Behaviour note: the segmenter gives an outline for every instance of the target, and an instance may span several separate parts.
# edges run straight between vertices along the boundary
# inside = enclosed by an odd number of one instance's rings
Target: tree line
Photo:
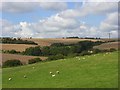
[[[4,38],[0,38],[0,43],[1,43],[5,44],[3,43],[8,44],[29,44],[36,45],[38,44],[32,41],[24,40],[23,40],[20,38],[14,38],[6,37]]]

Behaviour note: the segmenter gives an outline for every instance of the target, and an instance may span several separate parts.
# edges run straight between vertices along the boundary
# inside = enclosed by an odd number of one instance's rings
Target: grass
[[[117,88],[118,86],[118,52],[114,52],[110,54],[105,54],[105,57],[103,53],[102,54],[98,54],[89,56],[78,57],[80,58],[80,61],[77,57],[64,60],[60,60],[48,62],[39,63],[35,64],[18,67],[10,68],[4,68],[2,72],[3,72],[3,78],[2,87],[5,88]],[[54,72],[56,75],[55,77],[51,77],[51,76],[49,73],[50,71]],[[60,71],[60,75],[55,73],[58,69]],[[12,77],[12,81],[8,81],[9,76],[10,77]],[[28,75],[27,76],[27,78],[23,78],[24,74]],[[35,67],[34,69],[31,67]],[[84,57],[85,59],[82,58]]]

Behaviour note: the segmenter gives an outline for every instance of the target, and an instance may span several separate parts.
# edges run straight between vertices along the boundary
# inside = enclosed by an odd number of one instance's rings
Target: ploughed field
[[[80,41],[89,40],[87,39],[47,39],[49,38],[45,39],[39,39],[41,38],[36,39],[38,38],[29,39],[23,38],[23,40],[33,41],[38,44],[38,45],[34,45],[22,44],[0,44],[0,46],[2,46],[2,48],[0,48],[0,49],[5,50],[13,50],[11,49],[22,52],[23,50],[24,52],[26,48],[38,46],[39,45],[39,46],[43,47],[41,46],[49,46],[54,43],[62,43],[67,44],[76,43]],[[91,38],[91,41],[98,41],[93,39],[94,40],[92,40]]]
[[[67,44],[76,43],[80,41],[87,41],[85,40],[94,41],[99,41],[95,39],[74,39],[76,38],[72,39],[68,39],[56,38],[45,38],[47,39],[43,38],[45,39],[35,38],[30,39],[24,38],[23,39],[23,40],[34,41],[36,43],[38,43],[38,45],[43,46],[49,46],[54,43],[62,43]],[[104,40],[99,40],[102,41],[106,41]]]
[[[101,50],[108,49],[112,48],[117,49],[120,47],[120,42],[110,42],[108,43],[104,43],[100,45],[96,46],[94,46],[94,48],[101,49]]]
[[[30,56],[24,55],[12,54],[8,54],[0,53],[0,57],[1,55],[2,57],[1,61],[2,59],[1,63],[3,63],[8,60],[12,60],[15,59],[19,60],[24,64],[28,64],[28,60],[36,58],[40,58],[40,59],[44,60],[48,57],[38,56]]]
[[[0,48],[0,49],[5,50],[12,50],[21,51],[19,52],[25,51],[25,49],[30,47],[41,46],[41,47],[45,46],[49,46],[54,43],[58,43],[71,44],[76,43],[80,41],[86,41],[84,40],[95,41],[108,41],[106,39],[102,39],[98,40],[94,39],[64,39],[58,38],[54,39],[56,38],[52,39],[54,38],[48,38],[50,39],[46,38],[47,39],[34,38],[30,39],[26,38],[21,38],[24,40],[33,41],[39,45],[35,45],[21,44],[0,44],[0,46],[2,46],[2,48]],[[115,45],[116,47],[117,43],[115,43]],[[114,46],[114,45],[112,46],[113,48]]]
[[[38,45],[33,45],[21,44],[1,44],[2,48],[0,49],[5,50],[12,50],[21,51],[19,52],[25,51],[26,48],[33,47],[37,46]]]
[[[3,68],[2,73],[3,73],[2,77],[3,79],[2,84],[3,88],[117,88],[118,86],[118,52],[116,51],[117,52],[108,53],[104,53],[87,56],[80,56],[72,58],[63,59],[49,62],[42,62],[34,64],[17,67],[7,68]],[[59,70],[59,74],[55,72]],[[49,73],[52,72],[52,74]]]

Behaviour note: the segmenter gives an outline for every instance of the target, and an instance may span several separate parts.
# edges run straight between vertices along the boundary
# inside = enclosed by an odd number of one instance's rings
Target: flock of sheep
[[[50,70],[49,74],[53,77],[57,76],[52,72]],[[57,71],[56,70],[56,74],[59,74],[61,72]],[[11,81],[12,79],[13,78],[9,77],[8,80]],[[27,76],[25,75],[22,77],[27,78]],[[35,69],[35,67],[31,67],[34,69]]]
[[[52,72],[50,70],[49,75],[50,73],[51,77],[55,77],[56,75]],[[10,81],[13,79],[10,77],[7,79]],[[56,70],[56,74],[59,74],[61,72],[57,71]],[[106,53],[102,56],[106,56],[106,54],[112,54],[110,53]],[[82,58],[79,57],[75,57],[79,60]],[[22,77],[27,78],[27,76],[25,75]],[[82,59],[86,59],[84,56]],[[35,69],[35,67],[31,67],[34,69]],[[97,55],[92,55],[95,56]],[[66,60],[65,58],[64,60]],[[98,55],[99,55],[99,54],[98,53]],[[89,56],[88,55],[88,57],[89,57]]]

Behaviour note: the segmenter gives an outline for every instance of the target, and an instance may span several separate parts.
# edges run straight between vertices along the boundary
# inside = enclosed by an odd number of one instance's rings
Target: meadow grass
[[[87,56],[78,56],[78,58],[74,57],[74,58],[63,59],[49,62],[37,63],[35,64],[18,67],[8,68],[4,68],[2,72],[3,72],[2,79],[3,77],[2,87],[5,88],[117,88],[118,86],[118,52],[114,52],[110,54],[107,54],[104,53]],[[50,71],[54,73],[56,75],[55,77],[51,77],[51,74],[49,74]],[[61,73],[57,74],[56,73],[57,69]],[[9,79],[10,76],[12,79],[11,81],[7,80]],[[24,75],[28,76],[26,77],[28,78],[24,78]],[[84,57],[85,59],[82,58]],[[34,69],[32,68],[35,67]]]

